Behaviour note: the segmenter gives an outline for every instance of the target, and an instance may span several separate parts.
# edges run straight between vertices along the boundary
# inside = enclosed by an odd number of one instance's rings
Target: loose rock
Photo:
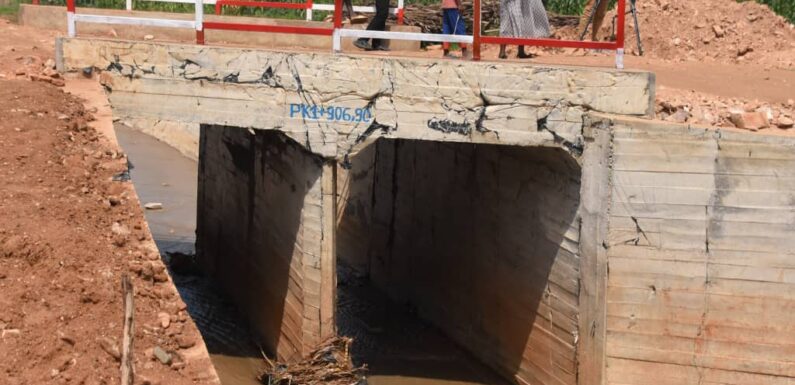
[[[170,325],[170,315],[164,312],[157,313],[157,317],[160,325],[163,329],[167,329]]]
[[[167,352],[158,346],[153,349],[153,356],[164,365],[170,365],[173,359],[172,355]]]
[[[117,361],[120,361],[121,355],[118,345],[112,340],[109,338],[105,337],[98,340],[99,344],[102,349],[103,350],[110,355]]]
[[[176,341],[178,345],[181,349],[185,349],[193,347],[196,343],[194,338],[185,335],[181,335],[176,338]]]
[[[743,112],[733,111],[731,114],[730,119],[737,128],[747,129],[753,131],[769,127],[769,122],[765,113],[759,111],[751,112]]]
[[[793,119],[786,117],[780,117],[777,122],[777,126],[780,128],[785,129],[792,128],[795,123],[794,121],[793,123]]]
[[[163,207],[162,203],[156,202],[149,202],[144,205],[144,208],[148,210],[159,210],[163,208]]]
[[[18,337],[21,335],[21,331],[18,329],[6,329],[2,331],[1,338],[14,337]]]

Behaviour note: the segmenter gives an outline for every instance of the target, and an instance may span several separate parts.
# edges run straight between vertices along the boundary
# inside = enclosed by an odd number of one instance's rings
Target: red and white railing
[[[96,15],[80,13],[76,12],[76,0],[67,0],[67,32],[69,37],[75,37],[78,22],[88,23],[109,24],[115,24],[177,28],[192,29],[196,29],[196,40],[198,44],[204,44],[203,11],[203,0],[194,0],[195,6],[195,13],[194,20],[187,20],[155,18],[133,17],[105,15]],[[131,3],[131,0],[127,0],[128,7]]]
[[[219,16],[222,12],[222,6],[239,6],[248,7],[271,8],[306,10],[306,20],[310,22],[313,18],[313,11],[322,11],[333,12],[335,8],[335,4],[317,3],[312,0],[308,0],[302,3],[292,3],[265,1],[249,1],[227,0],[205,0],[203,4],[215,5],[215,13]],[[390,13],[397,16],[398,24],[403,24],[403,18],[405,11],[404,4],[404,0],[398,0],[398,6],[395,8],[390,8]],[[353,6],[353,11],[359,13],[375,13],[375,6]],[[195,0],[145,0],[143,1],[156,2],[192,4]],[[126,9],[132,11],[132,0],[127,0]]]
[[[473,60],[481,60],[481,47],[485,44],[502,44],[604,50],[614,50],[616,54],[616,68],[623,68],[625,16],[626,0],[617,0],[616,40],[612,42],[595,42],[567,40],[482,36],[481,0],[474,0],[473,35],[452,35],[348,29],[342,29],[342,0],[335,0],[335,4],[314,4],[312,0],[302,3],[269,2],[246,0],[164,0],[166,1],[196,4],[194,20],[182,20],[85,14],[76,12],[75,0],[67,0],[68,35],[73,38],[76,34],[76,24],[80,22],[89,23],[118,24],[196,29],[196,44],[205,44],[204,33],[205,29],[331,36],[333,52],[341,52],[343,38],[372,38],[390,40],[402,40],[472,44]],[[331,27],[268,25],[227,22],[204,22],[203,4],[214,4],[217,12],[225,5],[248,6],[278,8],[333,11],[333,23]],[[354,7],[355,11],[365,9],[369,11],[373,7]],[[402,12],[402,0],[396,12]],[[127,0],[128,10],[132,0]]]

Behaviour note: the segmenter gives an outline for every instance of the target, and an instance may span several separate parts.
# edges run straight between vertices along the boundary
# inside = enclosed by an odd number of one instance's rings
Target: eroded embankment
[[[79,100],[49,84],[24,81],[4,81],[0,86],[0,148],[0,292],[0,328],[3,334],[0,343],[0,384],[56,383],[110,384],[119,382],[118,350],[121,344],[123,313],[120,283],[122,275],[130,274],[135,288],[134,364],[138,383],[185,384],[217,382],[204,345],[157,253],[132,185],[124,178],[127,162],[125,155],[111,142],[96,132],[88,123],[92,118]]]

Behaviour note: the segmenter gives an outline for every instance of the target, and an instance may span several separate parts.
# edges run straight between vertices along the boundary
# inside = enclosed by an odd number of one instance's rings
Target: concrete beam
[[[110,92],[110,99],[118,118],[142,118],[281,130],[312,151],[325,157],[341,159],[356,153],[379,137],[532,146],[561,147],[578,156],[582,151],[582,116],[587,110],[644,117],[652,110],[654,100],[653,77],[651,73],[605,69],[519,65],[515,63],[487,63],[280,52],[224,47],[207,47],[191,45],[76,38],[61,41],[63,69],[71,71],[87,67],[106,69],[103,81]]]

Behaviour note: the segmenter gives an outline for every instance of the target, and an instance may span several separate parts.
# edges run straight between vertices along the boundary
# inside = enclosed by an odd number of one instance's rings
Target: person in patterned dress
[[[505,37],[540,38],[550,36],[550,26],[544,5],[541,0],[501,0],[500,5],[500,36]],[[523,45],[520,44],[517,58],[528,58],[533,57],[525,52]],[[499,56],[502,60],[507,58],[506,49],[506,45],[501,45]]]

